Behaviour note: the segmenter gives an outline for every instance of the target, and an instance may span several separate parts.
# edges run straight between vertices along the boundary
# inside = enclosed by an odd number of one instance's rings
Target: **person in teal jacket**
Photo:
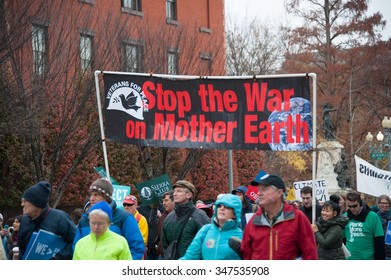
[[[241,218],[242,204],[241,200],[238,196],[230,194],[224,194],[216,201],[212,218],[212,223],[204,225],[199,231],[188,248],[185,255],[179,260],[240,260],[241,258],[229,245],[229,239],[232,237],[236,237],[242,239],[243,232],[240,227],[241,223]]]
[[[109,228],[112,218],[112,210],[109,204],[105,201],[101,201],[91,207],[89,215],[89,222],[91,229],[90,234],[82,238],[76,243],[73,258],[73,260],[132,260],[131,254],[128,245],[127,240],[122,236],[116,233],[112,232]]]

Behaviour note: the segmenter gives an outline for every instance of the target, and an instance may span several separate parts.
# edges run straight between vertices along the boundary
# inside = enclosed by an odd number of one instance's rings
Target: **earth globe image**
[[[294,139],[294,143],[287,143],[287,133],[286,128],[280,129],[280,143],[269,143],[271,150],[280,151],[299,151],[310,150],[312,147],[312,138],[313,133],[311,109],[311,104],[309,100],[299,97],[290,99],[290,111],[275,111],[271,113],[268,119],[269,123],[271,124],[273,137],[274,140],[274,122],[286,122],[289,115],[292,116],[293,123],[295,123],[297,114],[300,114],[301,118],[301,122],[306,122],[308,125],[308,131],[309,139],[308,143],[304,143],[303,134],[301,130],[300,139],[296,139],[296,125],[293,126],[292,137]],[[282,106],[284,109],[284,102]]]

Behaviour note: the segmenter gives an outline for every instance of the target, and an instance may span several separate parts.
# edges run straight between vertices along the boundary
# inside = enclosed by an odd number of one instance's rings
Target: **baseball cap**
[[[286,191],[286,189],[285,184],[281,177],[280,177],[277,175],[272,175],[266,174],[258,180],[255,180],[251,182],[251,185],[256,186],[260,185],[264,185],[267,186],[272,185],[279,189],[282,189],[285,193]]]

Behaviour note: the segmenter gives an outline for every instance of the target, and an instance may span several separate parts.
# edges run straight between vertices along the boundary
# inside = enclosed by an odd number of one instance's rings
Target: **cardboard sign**
[[[295,196],[297,200],[302,201],[300,193],[300,191],[303,187],[307,186],[312,187],[315,192],[315,198],[320,202],[325,202],[329,198],[327,186],[327,180],[323,179],[316,179],[315,182],[315,189],[313,186],[313,180],[294,182],[293,184],[295,192]]]

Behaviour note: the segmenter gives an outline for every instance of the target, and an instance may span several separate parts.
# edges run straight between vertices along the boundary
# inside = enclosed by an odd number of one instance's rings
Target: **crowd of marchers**
[[[230,193],[219,194],[212,204],[206,204],[201,201],[194,202],[197,192],[195,187],[190,181],[180,180],[173,184],[173,189],[163,194],[161,203],[149,205],[140,204],[135,196],[127,195],[119,207],[112,198],[114,188],[109,180],[101,178],[93,182],[89,187],[89,196],[83,208],[77,209],[70,215],[61,210],[51,208],[48,204],[51,190],[49,182],[42,181],[26,189],[22,197],[23,214],[6,220],[0,213],[0,260],[44,259],[63,260],[239,260],[378,260],[391,259],[391,248],[388,225],[391,220],[391,201],[389,196],[383,194],[377,198],[377,204],[371,207],[366,204],[359,192],[354,191],[334,193],[326,202],[316,204],[313,210],[312,187],[303,187],[300,191],[301,200],[286,201],[286,186],[281,176],[268,174],[250,184],[258,188],[258,198],[253,202],[247,195],[247,186],[239,186]],[[41,242],[53,247],[55,254],[47,256],[37,254],[34,245],[37,239]]]

